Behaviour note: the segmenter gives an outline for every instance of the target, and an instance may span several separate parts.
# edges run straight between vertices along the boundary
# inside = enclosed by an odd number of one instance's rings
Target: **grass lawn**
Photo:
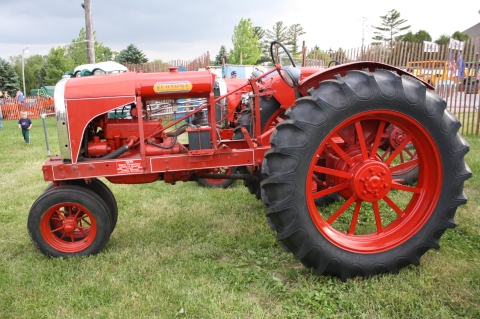
[[[117,198],[119,209],[118,224],[105,249],[97,255],[84,258],[55,259],[46,257],[37,251],[28,238],[26,226],[30,206],[47,186],[40,168],[47,158],[41,119],[34,119],[30,146],[25,146],[15,121],[4,121],[0,136],[0,318],[317,318],[480,318],[480,182],[477,176],[480,171],[480,137],[467,137],[471,150],[466,160],[475,175],[464,184],[469,202],[457,210],[457,227],[446,231],[440,242],[442,249],[429,251],[423,256],[419,267],[411,266],[405,268],[397,275],[380,275],[369,279],[355,278],[344,283],[333,277],[315,275],[282,249],[268,226],[263,213],[265,207],[239,182],[227,190],[203,189],[192,183],[178,183],[174,186],[161,182],[139,185],[119,185],[106,182]],[[52,155],[58,153],[54,118],[48,118],[47,124]]]

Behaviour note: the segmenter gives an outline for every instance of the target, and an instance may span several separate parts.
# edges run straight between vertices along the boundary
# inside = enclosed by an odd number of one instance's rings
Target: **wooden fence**
[[[399,42],[388,45],[371,45],[353,49],[332,51],[314,49],[308,50],[303,44],[302,57],[302,66],[309,66],[323,68],[336,63],[346,63],[358,61],[373,61],[392,65],[411,73],[434,86],[436,91],[447,101],[447,108],[459,118],[462,123],[461,133],[465,135],[480,135],[480,115],[479,111],[480,99],[480,76],[479,45],[480,39],[476,38],[465,41],[442,45],[437,45],[433,43],[421,43]]]
[[[192,60],[172,60],[168,62],[164,62],[156,61],[143,64],[126,64],[125,66],[131,71],[141,71],[146,73],[151,72],[168,72],[170,67],[177,67],[181,66],[189,71],[193,71],[210,66],[210,55],[208,51],[207,53],[203,55]]]

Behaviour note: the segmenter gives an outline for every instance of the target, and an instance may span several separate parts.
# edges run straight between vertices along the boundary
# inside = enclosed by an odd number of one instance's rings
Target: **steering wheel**
[[[275,56],[273,50],[274,45],[277,44],[284,50],[288,57],[293,67],[296,67],[296,65],[293,59],[293,58],[284,45],[280,42],[276,41],[272,41],[270,47],[270,52],[272,60],[274,65],[276,64],[276,61]],[[291,82],[286,80],[282,73],[282,70],[278,70],[278,72],[282,80],[290,87],[294,88],[296,86]]]
[[[327,68],[328,67],[330,67],[333,62],[335,65],[340,65],[341,63],[339,61],[335,60],[331,60],[328,64]]]

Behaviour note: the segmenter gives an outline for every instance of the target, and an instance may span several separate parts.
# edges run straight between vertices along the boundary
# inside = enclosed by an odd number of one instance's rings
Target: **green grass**
[[[34,248],[27,234],[26,223],[30,207],[46,186],[40,168],[47,158],[41,119],[34,119],[30,146],[25,146],[15,121],[4,121],[0,136],[0,197],[0,318],[338,318],[480,318],[480,312],[480,182],[476,175],[480,172],[480,137],[466,137],[472,148],[466,159],[475,175],[465,183],[465,190],[470,202],[458,209],[456,217],[458,227],[446,231],[442,238],[440,250],[426,252],[419,267],[408,266],[397,275],[381,275],[368,279],[356,278],[343,283],[334,277],[314,275],[280,247],[263,214],[264,205],[253,197],[239,181],[232,189],[218,190],[200,188],[194,183],[178,183],[174,186],[162,182],[139,185],[120,185],[108,183],[117,198],[119,209],[118,224],[105,249],[97,255],[85,258],[59,259],[45,257]],[[52,154],[57,154],[58,148],[53,119],[47,119]]]

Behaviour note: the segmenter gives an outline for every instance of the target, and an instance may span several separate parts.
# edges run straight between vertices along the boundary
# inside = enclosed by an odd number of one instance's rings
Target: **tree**
[[[394,40],[399,40],[402,35],[398,33],[406,30],[410,28],[410,26],[400,26],[408,21],[404,19],[400,19],[400,13],[394,9],[392,9],[385,15],[380,17],[382,21],[381,27],[377,27],[373,26],[374,29],[379,30],[374,32],[375,35],[372,39],[378,42],[371,43],[377,45],[383,42],[388,42],[392,47]],[[385,32],[388,35],[384,35]]]
[[[66,71],[72,71],[75,67],[73,61],[66,55],[66,51],[67,51],[65,47],[59,47],[57,48],[52,48],[47,56],[46,61],[43,67],[40,71],[43,77],[42,81],[43,85],[55,85],[62,77]]]
[[[465,41],[470,39],[471,38],[468,34],[460,32],[461,31],[457,31],[452,34],[451,38],[461,41]]]
[[[130,44],[126,49],[120,51],[120,53],[115,57],[115,61],[121,64],[127,64],[125,63],[134,64],[142,64],[148,62],[148,58],[145,57],[145,54],[134,45]]]
[[[239,24],[234,27],[234,32],[232,38],[233,49],[230,50],[229,57],[230,63],[235,64],[240,64],[241,61],[244,64],[255,64],[261,55],[261,51],[258,46],[258,39],[254,32],[254,29],[250,18],[246,19],[241,18]],[[242,56],[242,59],[239,57]]]
[[[300,37],[306,33],[303,29],[300,24],[292,24],[294,25],[290,26],[287,32],[288,39],[288,44],[291,45],[291,53],[292,55],[296,55],[299,53],[298,46],[297,44],[300,39]]]
[[[401,37],[400,40],[403,41],[411,42],[416,43],[423,43],[423,41],[432,41],[432,39],[430,35],[427,31],[423,30],[419,30],[418,32],[414,34],[410,31]]]
[[[449,44],[450,40],[450,37],[448,35],[444,34],[443,34],[433,42],[437,43],[435,44],[444,45]]]
[[[224,45],[221,45],[220,51],[216,57],[213,65],[222,65],[223,62],[228,63],[228,56],[227,51]]]
[[[263,40],[265,36],[265,31],[262,27],[257,26],[255,27],[254,28],[254,32],[257,37],[258,45],[258,46],[261,51],[261,57],[257,60],[255,64],[261,64],[270,60],[269,53],[269,44],[264,41]]]
[[[16,88],[20,87],[19,86],[19,78],[17,74],[14,70],[11,64],[4,59],[0,58],[0,89],[2,92],[7,91],[10,96],[15,96]]]
[[[81,28],[78,38],[72,40],[71,44],[67,46],[66,56],[72,60],[74,65],[77,66],[88,63],[87,47],[86,36],[86,32],[84,28]],[[95,59],[96,63],[106,61],[112,61],[116,52],[112,51],[109,47],[105,47],[103,44],[96,41],[96,37],[94,35],[94,43]]]
[[[24,60],[25,87],[25,95],[29,95],[30,89],[39,88],[42,84],[40,76],[40,70],[45,62],[45,57],[41,55],[32,55]],[[23,84],[22,71],[22,55],[18,55],[10,57],[10,60],[13,66],[13,67],[19,78],[19,82]]]

